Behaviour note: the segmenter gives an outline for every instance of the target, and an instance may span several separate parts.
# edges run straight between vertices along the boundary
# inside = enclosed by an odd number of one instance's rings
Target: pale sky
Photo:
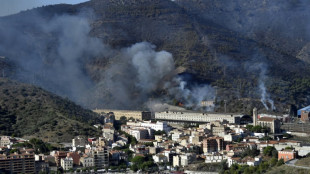
[[[4,16],[17,13],[23,10],[31,9],[35,7],[39,7],[45,5],[58,4],[62,3],[69,4],[76,4],[87,1],[89,0],[0,0],[0,16]]]

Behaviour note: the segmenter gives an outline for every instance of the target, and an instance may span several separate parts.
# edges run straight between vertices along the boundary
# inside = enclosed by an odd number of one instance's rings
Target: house
[[[61,166],[61,159],[66,158],[67,157],[67,153],[63,151],[58,151],[56,152],[55,152],[54,156],[55,158],[56,166]]]
[[[102,130],[103,132],[103,138],[107,139],[105,140],[110,140],[114,142],[115,134],[115,127],[114,129],[113,125],[109,124],[105,124]]]
[[[67,152],[67,157],[71,157],[73,160],[73,164],[78,166],[79,164],[80,166],[80,154],[76,152],[69,152],[68,154]]]
[[[247,165],[252,166],[257,166],[262,162],[262,158],[259,156],[257,157],[253,157],[255,158],[250,157],[246,158],[246,161]]]
[[[164,163],[168,162],[168,159],[165,155],[161,154],[155,154],[157,155],[153,155],[152,157],[155,163]]]
[[[297,156],[297,151],[296,151],[293,149],[283,149],[285,150],[278,151],[278,160],[283,159],[284,161],[284,162],[295,159]]]
[[[173,156],[173,167],[182,166],[184,167],[193,162],[196,160],[196,154],[192,153],[185,153],[187,154],[177,155]]]
[[[80,159],[80,165],[84,167],[93,167],[94,165],[94,158],[87,155],[83,155]]]
[[[310,111],[308,110],[301,110],[301,115],[300,120],[304,122],[309,122],[310,115]]]
[[[61,158],[61,166],[65,171],[70,169],[73,168],[73,159],[71,157],[67,157],[65,158]]]
[[[73,138],[72,141],[72,146],[75,147],[84,147],[85,146],[87,142],[86,139],[78,136],[78,137]]]
[[[219,153],[212,153],[214,154],[210,154],[206,155],[205,159],[205,163],[217,163],[222,161],[223,160],[227,159],[227,156],[225,155],[223,155]]]

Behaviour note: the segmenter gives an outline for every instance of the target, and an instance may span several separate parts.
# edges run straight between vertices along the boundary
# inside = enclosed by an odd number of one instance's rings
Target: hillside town
[[[268,167],[261,167],[268,162],[269,166],[279,166],[296,159],[309,156],[310,152],[310,145],[301,141],[292,140],[295,133],[281,129],[281,125],[287,121],[286,117],[273,116],[264,114],[259,114],[256,108],[253,108],[253,116],[248,116],[214,113],[176,112],[172,111],[158,112],[118,111],[111,112],[96,110],[104,119],[105,123],[93,125],[98,129],[102,129],[102,137],[86,137],[78,136],[72,139],[70,143],[62,143],[62,147],[56,147],[37,139],[25,139],[7,136],[2,136],[0,142],[0,171],[15,173],[57,173],[61,172],[68,173],[137,173],[172,173],[178,171],[184,173],[195,173],[195,166],[210,166],[215,165],[217,169],[211,172],[219,173],[219,168],[221,173],[232,168],[238,168],[238,166],[247,166],[249,172],[257,170],[268,170]],[[309,108],[305,108],[298,111],[302,122],[309,121]]]

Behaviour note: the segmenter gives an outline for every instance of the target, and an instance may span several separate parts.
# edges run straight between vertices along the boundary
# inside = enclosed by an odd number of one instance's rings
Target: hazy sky
[[[34,8],[35,7],[39,7],[44,5],[57,4],[62,3],[71,4],[75,4],[87,1],[89,0],[0,0],[0,16],[4,16],[20,12],[20,11]]]

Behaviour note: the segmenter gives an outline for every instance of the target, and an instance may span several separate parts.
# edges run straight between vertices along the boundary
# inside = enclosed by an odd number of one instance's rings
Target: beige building
[[[113,125],[109,124],[105,124],[102,130],[103,132],[103,137],[107,140],[109,140],[114,141],[115,135],[115,127],[114,129]]]
[[[86,155],[84,155],[84,156],[80,158],[80,165],[84,167],[93,167],[94,165],[94,158]]]
[[[13,139],[8,136],[3,136],[1,137],[0,146],[3,147],[9,145],[12,143],[13,143],[14,139]]]
[[[118,120],[123,116],[125,116],[127,119],[132,118],[139,120],[150,120],[152,116],[151,112],[138,111],[132,110],[118,110],[102,109],[97,109],[92,111],[100,114],[104,113],[108,113],[113,112],[116,120]]]
[[[222,122],[225,120],[229,122],[229,123],[240,124],[240,121],[241,115],[237,115],[224,113],[205,113],[197,112],[181,111],[183,112],[177,111],[167,111],[163,112],[155,112],[155,119],[160,120],[165,120],[173,122],[173,121],[180,122],[204,122],[202,123],[218,121]]]
[[[257,110],[255,107],[253,110],[253,124],[254,126],[259,125],[263,127],[269,127],[272,134],[273,133],[280,133],[281,129],[280,131],[281,123],[280,125],[280,120],[276,119],[277,118],[268,117],[264,117],[258,118],[258,115]]]
[[[196,155],[193,153],[188,153],[184,154],[178,155],[173,156],[173,167],[182,166],[182,167],[186,166],[191,163],[195,161],[196,159]]]
[[[216,136],[221,136],[225,135],[225,126],[221,125],[219,126],[213,126],[212,129],[212,134]]]
[[[280,133],[280,129],[281,123],[280,125],[280,120],[279,120],[275,118],[272,118],[265,117],[258,119],[257,124],[258,125],[263,126],[261,127],[265,127],[265,126],[270,128],[271,133]]]
[[[62,158],[61,161],[61,166],[65,171],[70,169],[73,168],[73,159],[70,157],[65,157],[67,158]]]

